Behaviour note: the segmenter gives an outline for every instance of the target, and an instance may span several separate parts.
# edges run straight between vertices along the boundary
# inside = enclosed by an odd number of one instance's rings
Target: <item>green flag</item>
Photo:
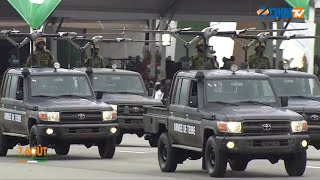
[[[62,0],[8,0],[8,1],[16,10],[23,18],[29,25],[32,29],[39,29],[41,26],[49,16],[59,4]]]
[[[288,4],[294,8],[304,8],[305,10],[305,19],[308,19],[309,17],[309,16],[310,0],[285,0]]]

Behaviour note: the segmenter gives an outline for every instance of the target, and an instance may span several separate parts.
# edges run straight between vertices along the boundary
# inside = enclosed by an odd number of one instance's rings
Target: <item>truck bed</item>
[[[144,113],[143,117],[144,131],[147,133],[157,133],[159,128],[159,124],[162,124],[167,125],[167,121],[169,114],[169,110],[168,112],[167,106],[163,105],[164,106],[144,106]]]

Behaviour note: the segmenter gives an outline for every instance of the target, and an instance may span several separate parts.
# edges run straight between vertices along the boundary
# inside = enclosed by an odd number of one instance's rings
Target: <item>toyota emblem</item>
[[[138,107],[134,107],[131,109],[135,112],[139,112],[139,108]]]
[[[78,119],[81,120],[85,119],[86,118],[85,114],[81,113],[79,114],[78,115]]]
[[[319,120],[319,116],[317,115],[313,115],[312,114],[311,119],[315,121]]]
[[[263,124],[262,127],[263,130],[268,131],[272,129],[270,128],[272,128],[270,124]]]

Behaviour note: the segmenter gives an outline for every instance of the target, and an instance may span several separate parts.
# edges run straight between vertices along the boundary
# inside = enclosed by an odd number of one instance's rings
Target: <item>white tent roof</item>
[[[274,7],[290,7],[285,1],[273,0],[204,0],[89,0],[63,0],[51,16],[56,17],[70,18],[72,20],[111,20],[115,21],[126,20],[135,20],[158,19],[165,16],[170,18],[171,12],[174,12],[173,20],[205,21],[209,22],[216,21],[225,22],[229,21],[233,22],[238,21],[245,21],[249,22],[260,21],[265,21],[269,19],[262,19],[257,16],[256,12],[261,6]],[[22,19],[6,0],[0,0],[0,20],[20,20]]]

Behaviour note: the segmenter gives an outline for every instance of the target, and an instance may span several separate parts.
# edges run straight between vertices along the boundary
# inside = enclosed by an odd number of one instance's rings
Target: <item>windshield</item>
[[[217,102],[219,103],[223,102],[228,103],[236,103],[248,101],[253,101],[263,103],[275,103],[277,102],[269,81],[261,79],[226,79],[224,80],[209,80],[205,82],[206,88],[206,98],[208,103],[213,103]]]
[[[145,93],[144,85],[139,76],[135,75],[108,75],[103,74],[99,75],[94,75],[94,81],[93,85],[95,91],[100,91],[112,93],[135,93],[140,94]]]
[[[320,97],[320,89],[317,78],[297,77],[271,77],[272,81],[279,96],[295,96],[316,97]]]
[[[94,96],[90,88],[89,83],[89,82],[86,76],[72,76],[68,75],[60,76],[56,76],[50,75],[52,76],[32,76],[31,79],[31,96],[56,96],[69,96],[90,97]]]

